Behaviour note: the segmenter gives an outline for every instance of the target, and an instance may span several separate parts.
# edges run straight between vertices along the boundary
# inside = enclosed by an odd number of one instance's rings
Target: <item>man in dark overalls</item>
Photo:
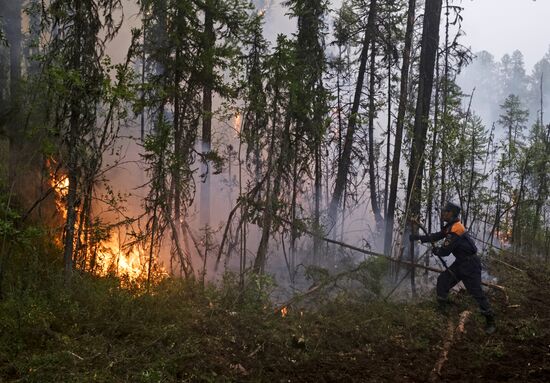
[[[448,293],[458,283],[462,281],[470,295],[476,300],[479,305],[481,313],[486,319],[486,326],[485,331],[490,334],[496,331],[494,315],[487,298],[482,289],[481,282],[481,262],[477,254],[477,247],[467,232],[459,217],[461,209],[458,205],[448,202],[441,210],[441,219],[447,223],[440,232],[423,235],[410,235],[410,241],[419,240],[423,242],[434,242],[444,239],[443,245],[439,247],[434,246],[431,253],[444,258],[452,253],[456,259],[454,263],[438,277],[436,290],[438,303],[443,307],[448,306]]]

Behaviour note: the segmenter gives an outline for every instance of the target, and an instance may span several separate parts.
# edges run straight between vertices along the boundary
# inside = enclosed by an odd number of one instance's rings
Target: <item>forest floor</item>
[[[489,295],[497,315],[497,332],[491,336],[484,333],[484,322],[472,299],[461,290],[453,296],[454,304],[448,315],[439,313],[431,295],[405,303],[373,298],[363,300],[343,292],[326,297],[321,292],[312,303],[290,306],[286,317],[274,308],[264,290],[255,288],[266,281],[256,280],[240,293],[237,280],[229,276],[221,286],[204,288],[196,283],[168,280],[160,284],[147,294],[139,289],[121,289],[117,279],[76,276],[70,289],[52,272],[27,280],[21,277],[0,303],[0,382],[421,382],[432,381],[455,382],[550,382],[550,275],[548,265],[501,254],[499,258],[525,271],[519,271],[496,261],[490,264],[491,272],[506,289],[507,294],[491,289]]]

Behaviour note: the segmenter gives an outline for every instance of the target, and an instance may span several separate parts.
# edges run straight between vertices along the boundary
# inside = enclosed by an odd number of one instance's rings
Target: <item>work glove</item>
[[[420,235],[416,234],[410,234],[409,236],[409,240],[411,241],[415,241],[420,239],[421,237]]]
[[[431,250],[432,254],[437,255],[439,255],[440,247],[434,246]]]

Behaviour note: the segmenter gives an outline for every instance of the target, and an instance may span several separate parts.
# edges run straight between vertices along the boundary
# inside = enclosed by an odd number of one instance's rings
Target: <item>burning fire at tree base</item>
[[[125,232],[114,233],[115,228],[126,227],[125,224],[115,225],[104,224],[98,216],[93,221],[82,219],[81,208],[77,206],[77,220],[76,225],[77,233],[75,237],[73,261],[77,269],[101,276],[113,275],[121,278],[123,284],[129,284],[142,286],[157,282],[166,277],[167,273],[161,265],[157,263],[155,249],[151,250],[144,247],[142,239],[135,239]],[[50,177],[49,182],[55,193],[55,205],[58,213],[63,219],[64,223],[67,219],[67,212],[66,201],[69,185],[69,180],[67,176],[53,170],[54,160],[49,160],[48,164],[50,171]],[[65,230],[60,230],[55,242],[61,247],[64,242]]]

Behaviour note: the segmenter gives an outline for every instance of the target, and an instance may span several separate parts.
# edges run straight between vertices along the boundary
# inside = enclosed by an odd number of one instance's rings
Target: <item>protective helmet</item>
[[[456,217],[460,214],[461,210],[461,207],[458,205],[451,202],[448,202],[443,206],[442,211],[448,211],[452,212],[453,216]]]

